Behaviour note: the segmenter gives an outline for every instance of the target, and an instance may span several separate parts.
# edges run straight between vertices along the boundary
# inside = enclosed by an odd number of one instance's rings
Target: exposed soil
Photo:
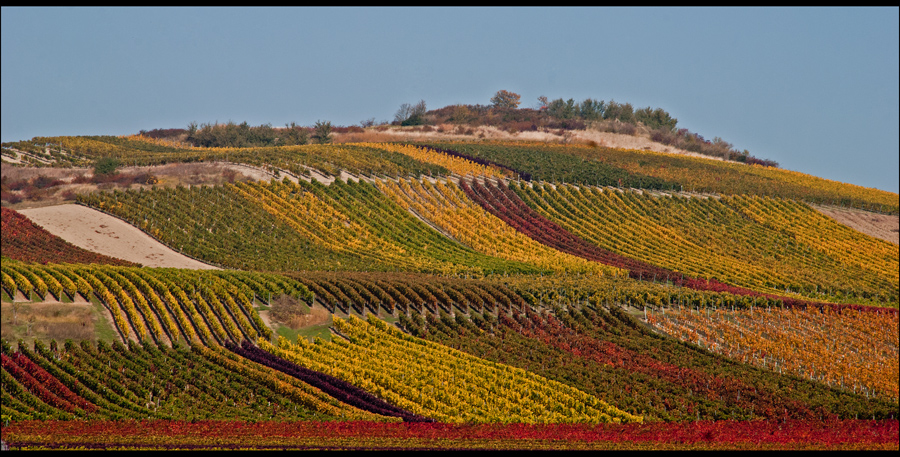
[[[646,136],[621,134],[591,130],[569,130],[561,132],[555,131],[525,131],[513,133],[490,126],[471,127],[473,134],[459,134],[458,126],[447,124],[438,126],[430,131],[424,131],[419,127],[368,128],[364,133],[337,134],[334,142],[379,142],[435,140],[456,140],[471,141],[475,139],[533,141],[552,143],[594,144],[604,147],[627,149],[649,150],[659,152],[674,153],[716,160],[723,160],[720,158],[703,155],[677,148],[653,141]]]
[[[837,221],[858,231],[877,238],[896,244],[900,244],[900,216],[879,214],[856,209],[817,205],[811,204],[813,208]]]
[[[162,244],[137,228],[119,219],[88,207],[74,204],[60,205],[18,210],[24,215],[51,233],[79,247],[113,257],[138,263],[148,267],[170,267],[192,269],[218,269],[183,255]]]
[[[273,325],[270,314],[270,310],[257,310],[257,314],[258,314],[260,318],[267,327],[273,330],[275,330],[277,327]]]

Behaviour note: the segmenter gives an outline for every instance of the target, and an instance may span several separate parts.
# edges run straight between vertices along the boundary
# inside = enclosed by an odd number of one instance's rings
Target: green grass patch
[[[107,310],[93,294],[90,298],[93,310],[94,326],[95,334],[97,339],[109,342],[120,340],[119,334],[115,329],[107,317]]]
[[[316,336],[326,341],[331,341],[330,322],[316,325],[302,328],[296,330],[286,326],[280,325],[276,330],[273,340],[277,340],[277,336],[283,336],[292,342],[296,342],[298,338],[303,338],[309,341],[313,341]]]
[[[273,336],[273,342],[277,341],[277,336],[282,336],[293,342],[297,341],[297,338],[303,338],[308,341],[312,341],[317,337],[327,341],[331,341],[331,333],[330,328],[332,324],[331,318],[326,322],[308,326],[297,329],[291,329],[289,326],[279,325]]]

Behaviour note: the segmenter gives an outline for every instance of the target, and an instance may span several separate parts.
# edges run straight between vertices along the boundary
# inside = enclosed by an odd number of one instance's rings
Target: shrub
[[[637,127],[631,123],[620,123],[619,126],[618,133],[629,135],[635,135],[637,131]]]
[[[175,128],[170,129],[154,129],[149,131],[141,130],[139,135],[149,138],[158,139],[173,138],[189,132],[185,129]],[[194,128],[196,129],[196,124],[194,124]]]
[[[38,188],[42,189],[46,188],[61,185],[65,183],[58,179],[42,175],[39,175],[32,180],[32,185]]]
[[[283,294],[272,300],[271,316],[273,320],[283,323],[294,329],[299,328],[303,316],[309,314],[308,308],[295,298],[288,295]]]
[[[503,126],[505,130],[511,133],[522,131],[535,131],[539,128],[534,122],[528,121],[515,121],[506,123]]]
[[[650,132],[650,139],[656,142],[668,145],[674,144],[676,138],[675,133],[661,129],[656,129]]]
[[[230,170],[224,170],[222,174],[223,178],[229,183],[234,183],[237,177],[237,171],[228,169]]]
[[[110,175],[115,174],[118,168],[121,164],[119,160],[115,158],[111,157],[102,157],[95,162],[94,170],[93,171],[95,176],[100,175]]]
[[[22,190],[29,186],[28,180],[22,179],[23,180],[18,180],[5,183],[5,187],[10,190],[17,191]]]
[[[3,190],[0,199],[7,202],[11,204],[15,204],[21,202],[23,199],[23,197],[17,193],[11,192],[12,191]]]
[[[140,173],[134,176],[133,181],[134,183],[145,184],[154,184],[158,183],[158,179],[153,175],[149,173],[143,172],[145,173]]]
[[[52,191],[46,189],[42,189],[35,187],[29,187],[24,190],[26,200],[39,201],[50,195]]]

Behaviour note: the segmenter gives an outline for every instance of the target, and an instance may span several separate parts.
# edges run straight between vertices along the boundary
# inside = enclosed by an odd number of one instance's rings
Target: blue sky
[[[680,125],[709,139],[718,136],[757,157],[775,160],[785,168],[836,180],[898,193],[900,142],[900,8],[213,8],[4,8],[1,13],[2,142],[24,140],[35,136],[129,134],[145,129],[185,127],[190,123],[236,122],[311,125],[325,119],[336,125],[353,125],[367,119],[390,121],[401,104],[424,100],[430,109],[458,103],[485,104],[500,88],[522,94],[523,106],[535,106],[538,97],[611,100],[666,109]]]

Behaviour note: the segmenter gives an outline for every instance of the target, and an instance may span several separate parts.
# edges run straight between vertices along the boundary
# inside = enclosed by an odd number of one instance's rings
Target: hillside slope
[[[144,447],[229,448],[242,445],[222,438],[246,432],[252,421],[307,421],[328,432],[328,448],[409,448],[405,433],[419,433],[416,449],[507,447],[588,448],[569,439],[575,434],[600,447],[642,447],[641,435],[673,448],[734,448],[735,437],[719,440],[710,427],[700,442],[672,429],[736,423],[740,440],[764,428],[797,448],[896,448],[896,440],[874,445],[857,425],[879,426],[887,437],[897,437],[900,264],[898,245],[850,228],[823,214],[836,207],[856,207],[855,224],[874,222],[870,209],[897,215],[900,198],[894,194],[764,166],[592,144],[486,141],[413,143],[357,143],[251,147],[197,148],[139,137],[44,137],[16,145],[48,161],[86,166],[105,157],[169,174],[72,178],[90,187],[62,196],[62,185],[36,168],[3,171],[3,200],[51,231],[91,249],[138,261],[143,267],[5,258],[2,267],[2,434],[20,446]],[[96,314],[96,326],[65,334],[50,321],[76,300],[82,311],[68,320],[75,326]],[[266,442],[267,448],[321,448],[323,441],[292,440],[297,427]],[[166,423],[141,445],[127,440],[135,420]],[[34,419],[48,430],[44,437],[9,431]],[[378,435],[380,423],[406,426],[400,437]],[[839,437],[810,436],[822,424],[843,431]],[[65,427],[73,432],[63,443],[46,441]],[[773,447],[771,437],[739,445],[752,448]],[[255,170],[259,179],[238,179],[237,167]],[[624,423],[634,426],[613,439],[607,432]],[[48,205],[57,193],[76,205]],[[470,428],[466,438],[453,437],[458,423]],[[574,428],[534,428],[540,424],[571,424]],[[75,428],[90,422],[96,436]],[[542,436],[523,445],[523,436]]]
[[[840,223],[860,232],[896,244],[900,244],[900,216],[876,213],[848,208],[818,205],[810,205],[815,209]]]
[[[135,227],[107,214],[81,205],[67,204],[62,205],[19,210],[18,211],[51,233],[83,249],[141,264],[148,267],[167,267],[193,269],[215,269],[215,267],[190,258],[171,249]]]

